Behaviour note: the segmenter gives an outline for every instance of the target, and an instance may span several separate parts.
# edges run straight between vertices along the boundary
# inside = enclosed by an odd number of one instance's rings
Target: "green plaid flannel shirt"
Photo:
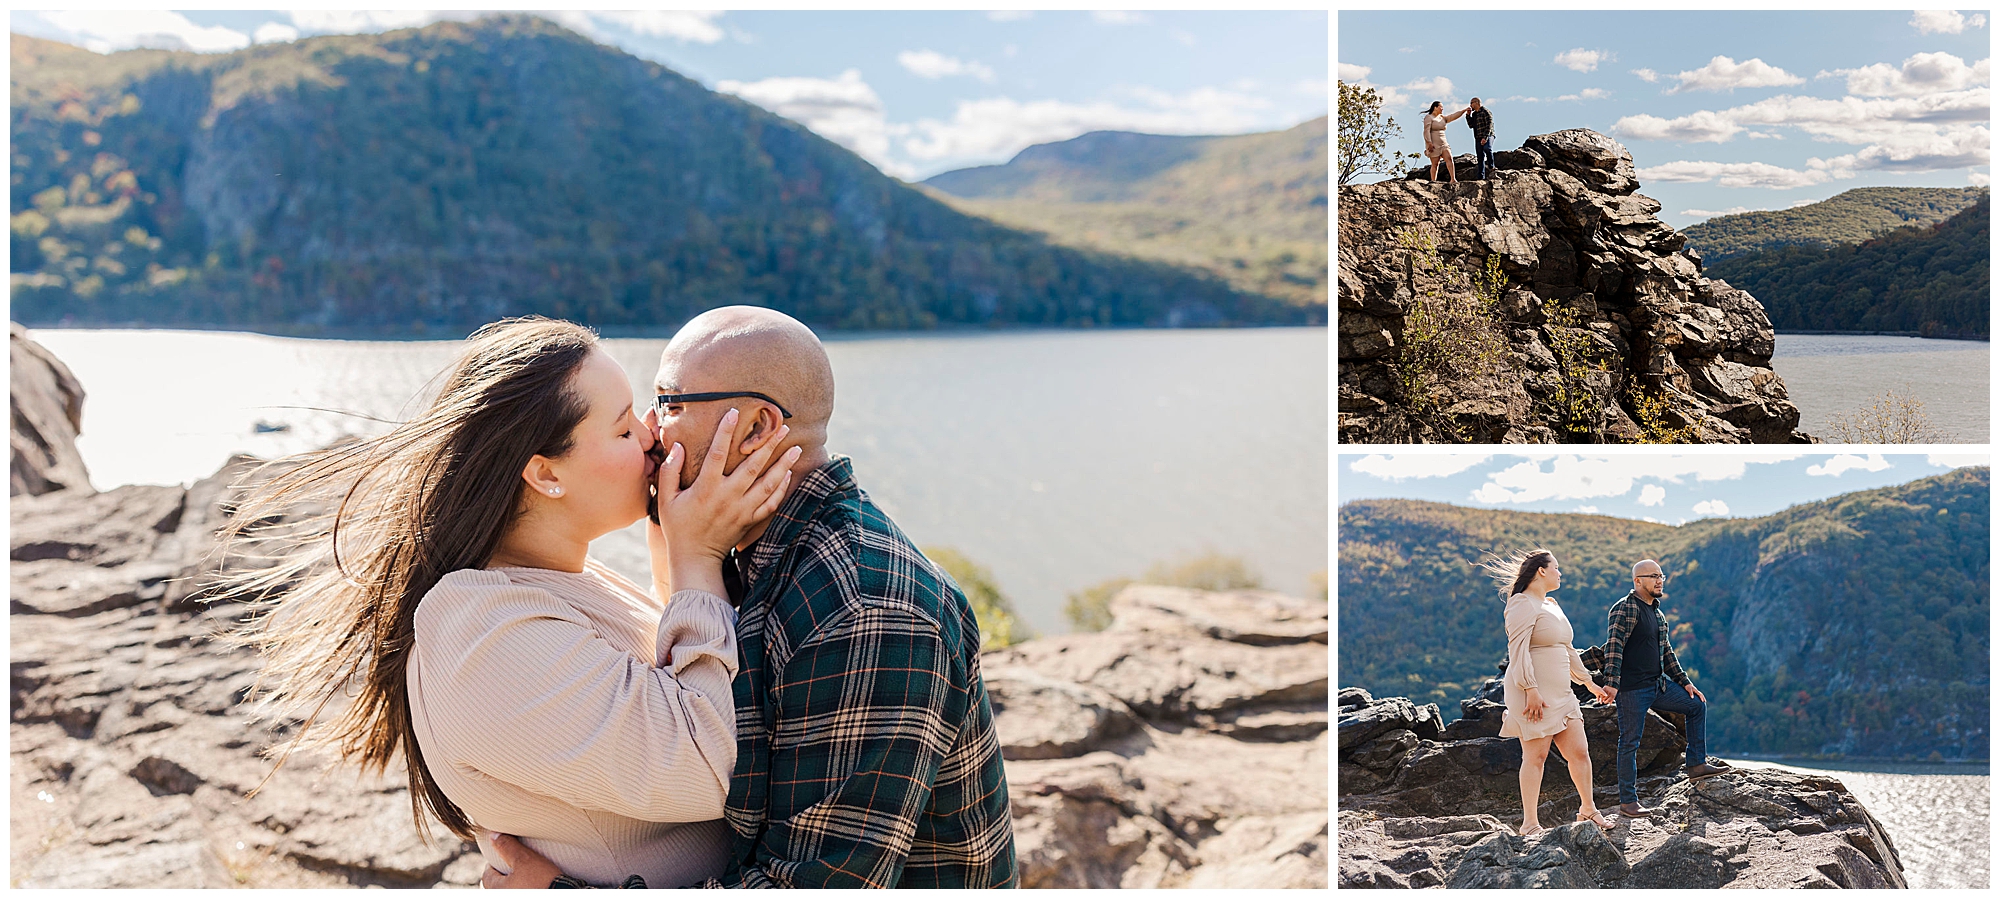
[[[1681,668],[1671,644],[1666,623],[1656,603],[1644,603],[1633,592],[1614,603],[1608,614],[1608,636],[1604,648],[1604,665],[1602,670],[1607,679],[1607,686],[1622,689],[1623,660],[1627,649],[1627,644],[1641,613],[1655,616],[1655,629],[1663,674],[1684,687],[1691,685],[1691,680]]]
[[[739,611],[740,672],[734,683],[739,753],[724,813],[734,832],[730,862],[718,886],[972,888],[1017,887],[1018,875],[1003,762],[980,669],[978,626],[969,604],[951,578],[931,563],[854,482],[850,460],[838,455],[802,480],[744,556],[744,595]]]

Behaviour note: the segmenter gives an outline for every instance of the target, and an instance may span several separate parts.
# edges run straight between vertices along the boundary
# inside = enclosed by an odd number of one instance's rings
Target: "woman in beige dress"
[[[491,865],[506,870],[491,833],[510,834],[588,883],[610,886],[634,871],[656,886],[689,886],[723,871],[730,831],[720,819],[736,756],[732,681],[738,666],[734,611],[724,598],[722,559],[750,526],[775,512],[799,449],[773,459],[785,429],[758,436],[762,446],[736,444],[732,409],[691,485],[681,488],[685,449],[658,447],[653,411],[637,416],[630,381],[588,328],[534,317],[498,322],[474,333],[425,413],[384,435],[285,460],[245,498],[225,538],[266,563],[235,576],[235,587],[262,598],[267,609],[242,636],[267,655],[260,693],[304,722],[279,749],[326,746],[366,769],[406,765],[414,814],[479,845]],[[589,558],[590,541],[649,517],[650,590]],[[315,519],[284,518],[302,507],[329,510]],[[723,471],[736,448],[750,453],[729,474]]]
[[[1422,119],[1425,142],[1425,155],[1430,161],[1429,180],[1435,182],[1439,163],[1444,163],[1451,185],[1456,185],[1455,164],[1446,137],[1446,125],[1469,112],[1469,107],[1447,115],[1443,113],[1441,101],[1434,101]]]
[[[1504,622],[1510,651],[1503,681],[1505,704],[1500,735],[1520,739],[1523,757],[1519,777],[1524,812],[1520,835],[1529,836],[1544,830],[1537,817],[1545,760],[1552,743],[1562,754],[1581,800],[1577,821],[1590,821],[1605,829],[1614,825],[1600,815],[1594,803],[1592,763],[1588,753],[1581,706],[1568,685],[1572,682],[1585,685],[1600,702],[1609,702],[1609,693],[1594,683],[1573,644],[1573,629],[1558,603],[1548,594],[1560,587],[1561,573],[1554,556],[1546,550],[1535,550],[1508,562],[1489,563],[1488,568],[1498,578],[1510,578]]]

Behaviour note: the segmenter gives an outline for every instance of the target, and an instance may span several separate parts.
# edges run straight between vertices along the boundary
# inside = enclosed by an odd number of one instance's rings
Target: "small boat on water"
[[[259,420],[253,424],[253,433],[261,434],[270,433],[281,433],[288,432],[291,428],[290,424],[280,423],[275,423]]]

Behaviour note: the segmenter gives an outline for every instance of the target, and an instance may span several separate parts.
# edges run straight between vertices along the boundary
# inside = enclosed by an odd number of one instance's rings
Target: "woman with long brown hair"
[[[275,751],[323,746],[376,771],[403,757],[419,829],[427,814],[498,862],[484,832],[508,832],[586,881],[608,883],[634,871],[656,884],[693,884],[722,870],[729,831],[719,819],[734,763],[735,618],[725,596],[721,559],[751,525],[775,512],[799,449],[773,460],[782,432],[726,475],[724,459],[709,458],[690,487],[680,489],[685,450],[656,448],[653,413],[636,416],[630,382],[590,330],[568,322],[533,318],[499,321],[473,334],[425,413],[383,435],[284,460],[237,506],[223,544],[249,562],[226,585],[256,598],[263,609],[239,636],[266,655],[259,691],[269,707],[304,721]],[[590,541],[647,517],[653,503],[658,522],[647,525],[652,589],[632,583],[589,557]],[[324,512],[301,523],[282,524],[287,512],[316,507]],[[727,454],[731,414],[710,455]]]
[[[1607,829],[1614,825],[1599,814],[1594,802],[1592,764],[1588,751],[1581,706],[1568,685],[1573,682],[1585,685],[1600,702],[1609,702],[1607,691],[1594,683],[1573,643],[1573,629],[1558,603],[1549,594],[1561,585],[1561,572],[1553,553],[1539,548],[1503,560],[1493,559],[1482,565],[1508,596],[1504,619],[1509,649],[1507,669],[1502,679],[1505,703],[1500,735],[1520,738],[1523,759],[1519,775],[1523,806],[1522,837],[1544,831],[1538,820],[1539,797],[1546,757],[1552,744],[1561,752],[1581,800],[1577,821],[1589,821]]]

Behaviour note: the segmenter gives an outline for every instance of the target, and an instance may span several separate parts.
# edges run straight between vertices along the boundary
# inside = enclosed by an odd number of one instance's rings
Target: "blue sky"
[[[547,16],[586,35],[788,116],[860,154],[889,174],[913,180],[960,167],[1003,162],[1026,146],[1108,129],[1190,134],[1244,133],[1285,128],[1326,114],[1329,18],[1324,11],[1242,12],[814,12],[546,12]],[[475,15],[461,12],[105,11],[11,12],[12,31],[84,45],[102,53],[141,45],[218,52],[316,34],[373,32]]]
[[[1758,517],[1796,505],[1847,493],[1908,482],[1963,466],[1989,464],[1989,456],[1972,454],[1793,454],[1721,455],[1443,454],[1343,454],[1338,457],[1337,503],[1373,498],[1420,499],[1466,506],[1537,512],[1584,512],[1677,524],[1703,517]]]
[[[1864,186],[1962,186],[1990,184],[1990,15],[1985,11],[1701,12],[1342,12],[1339,16],[1338,78],[1383,89],[1407,152],[1421,151],[1420,114],[1435,98],[1454,111],[1475,95],[1495,114],[1495,149],[1517,148],[1527,135],[1586,126],[1618,138],[1635,156],[1643,193],[1663,202],[1662,219],[1679,228],[1724,211],[1786,208]],[[1461,119],[1447,132],[1455,152],[1473,152],[1469,131]]]

